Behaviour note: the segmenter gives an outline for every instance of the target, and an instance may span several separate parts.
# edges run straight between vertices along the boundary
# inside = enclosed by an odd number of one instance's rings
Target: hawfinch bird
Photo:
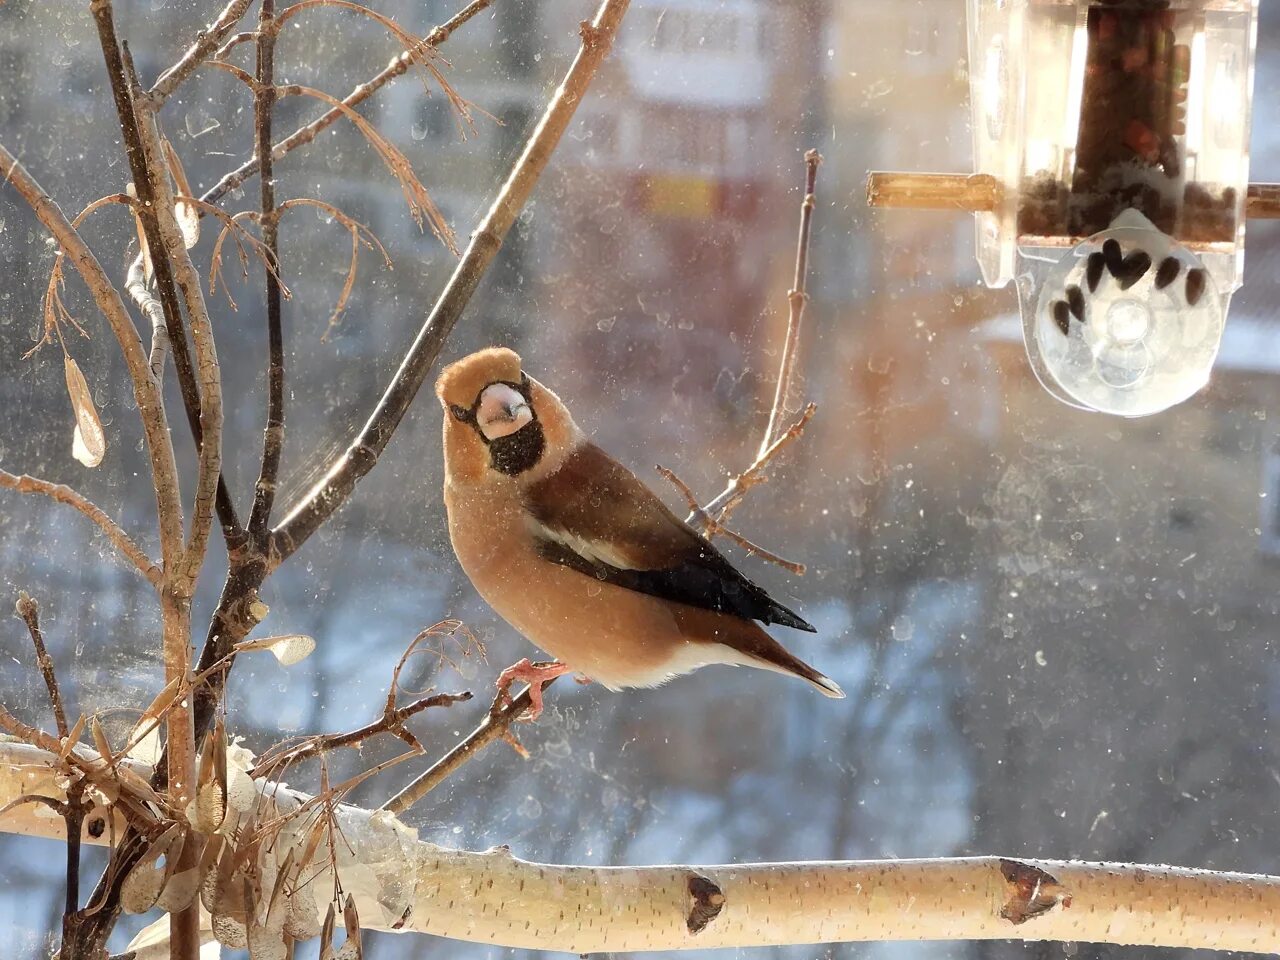
[[[652,686],[709,664],[746,665],[802,678],[828,697],[844,697],[837,684],[787,651],[755,621],[814,632],[815,628],[738,572],[709,541],[672,513],[644,483],[586,438],[558,396],[522,370],[520,357],[510,349],[490,347],[448,366],[437,381],[437,393],[444,410],[445,501],[452,544],[461,564],[479,593],[508,623],[559,662],[533,665],[526,658],[501,674],[500,690],[521,679],[531,684],[533,717],[541,711],[541,684],[572,670],[614,689]]]

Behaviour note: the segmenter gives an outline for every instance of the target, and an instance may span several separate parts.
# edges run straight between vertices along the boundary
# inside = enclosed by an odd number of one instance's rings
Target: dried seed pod
[[[282,666],[286,667],[294,665],[309,656],[315,650],[316,642],[312,637],[299,634],[290,634],[242,641],[234,646],[237,652],[264,650],[271,652]]]
[[[98,466],[105,455],[106,445],[105,435],[88,384],[75,360],[68,353],[64,359],[66,382],[76,421],[73,436],[72,450],[74,458],[84,465],[91,468]]]

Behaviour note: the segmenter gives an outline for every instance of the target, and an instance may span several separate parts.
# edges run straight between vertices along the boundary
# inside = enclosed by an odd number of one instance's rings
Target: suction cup
[[[1185,400],[1206,385],[1223,333],[1226,302],[1200,258],[1155,228],[1114,227],[1085,240],[1048,271],[1040,290],[1027,346],[1039,353],[1040,363],[1070,400],[1093,410],[1131,417],[1155,414]]]

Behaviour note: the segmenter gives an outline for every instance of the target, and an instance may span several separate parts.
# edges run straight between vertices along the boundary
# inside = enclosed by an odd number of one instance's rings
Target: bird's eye
[[[471,412],[466,408],[451,403],[449,408],[451,413],[455,419],[461,422],[468,422],[471,418]]]

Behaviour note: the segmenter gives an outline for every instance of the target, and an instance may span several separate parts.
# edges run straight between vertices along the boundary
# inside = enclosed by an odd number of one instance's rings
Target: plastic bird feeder
[[[868,186],[873,204],[960,207],[977,211],[977,256],[985,283],[996,288],[1015,280],[1027,352],[1036,375],[1051,394],[1078,407],[1133,417],[1160,412],[1190,397],[1206,384],[1222,337],[1230,297],[1242,282],[1245,214],[1274,215],[1275,188],[1248,188],[1248,161],[1257,0],[968,0],[972,124],[978,173],[974,178],[890,175]]]

